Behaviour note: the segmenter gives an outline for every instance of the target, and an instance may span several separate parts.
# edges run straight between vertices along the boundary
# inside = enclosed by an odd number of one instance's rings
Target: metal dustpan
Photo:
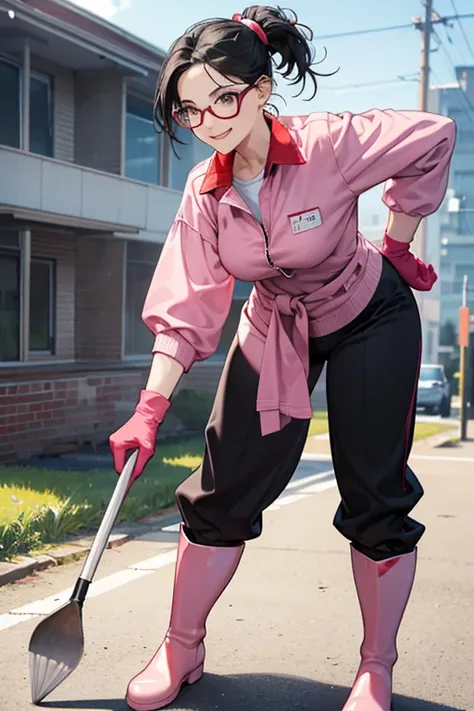
[[[75,670],[82,658],[84,647],[82,609],[88,590],[108,541],[112,529],[122,504],[127,495],[138,452],[134,451],[126,463],[120,476],[88,556],[68,602],[39,623],[32,635],[29,645],[30,688],[32,702],[37,705],[56,688]]]

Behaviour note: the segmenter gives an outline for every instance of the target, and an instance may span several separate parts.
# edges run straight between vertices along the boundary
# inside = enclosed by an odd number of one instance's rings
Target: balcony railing
[[[123,177],[98,171],[90,168],[28,153],[0,145],[0,205],[61,217],[61,224],[67,224],[64,218],[113,226],[116,233],[135,231],[138,239],[163,242],[173,221],[180,203],[181,193],[172,189],[137,182]]]

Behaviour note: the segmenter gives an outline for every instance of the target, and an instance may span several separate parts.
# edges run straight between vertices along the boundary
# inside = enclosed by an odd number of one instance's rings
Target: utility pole
[[[430,80],[430,64],[431,36],[433,29],[433,22],[439,21],[438,17],[433,14],[433,0],[424,0],[425,12],[424,18],[413,18],[413,24],[421,33],[420,73],[419,94],[418,106],[420,111],[428,111],[429,84]],[[427,223],[427,218],[423,218],[420,224],[415,237],[416,253],[422,261],[426,262]]]
[[[419,109],[422,111],[427,111],[428,105],[428,96],[430,76],[430,63],[431,35],[433,27],[433,0],[425,0],[425,17],[422,25],[421,38],[420,76]]]
[[[459,393],[460,401],[460,437],[461,441],[466,441],[467,437],[468,406],[467,399],[467,369],[469,344],[470,314],[468,304],[468,276],[464,275],[463,281],[462,300],[462,305],[459,310],[459,337],[460,359]]]
[[[433,26],[433,21],[438,18],[433,16],[433,0],[424,0],[425,10],[424,18],[413,18],[413,24],[421,33],[420,74],[418,107],[420,111],[428,111],[428,106],[429,87],[430,79],[430,63],[431,37]],[[421,221],[414,237],[414,250],[420,259],[425,263],[427,259],[427,219],[425,216]],[[425,320],[424,295],[423,291],[416,294],[422,325]]]

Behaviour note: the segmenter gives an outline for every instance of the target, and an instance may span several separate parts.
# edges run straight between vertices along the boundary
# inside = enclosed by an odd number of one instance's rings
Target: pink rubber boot
[[[392,707],[392,669],[398,657],[396,641],[398,631],[411,591],[415,575],[417,552],[376,562],[363,555],[351,545],[351,554],[354,578],[362,614],[364,627],[364,638],[361,647],[361,661],[351,693],[342,711],[390,711]]]
[[[136,711],[155,711],[169,705],[178,695],[184,682],[191,684],[199,680],[203,673],[205,655],[204,638],[206,634],[206,620],[212,608],[230,581],[240,561],[245,545],[233,547],[211,547],[193,544],[186,537],[181,526],[179,541],[170,623],[164,640],[154,656],[145,669],[130,681],[127,692],[126,699],[129,706]]]

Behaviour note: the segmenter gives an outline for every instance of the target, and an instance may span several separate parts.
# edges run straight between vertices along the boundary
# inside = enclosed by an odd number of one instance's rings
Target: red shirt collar
[[[264,114],[270,124],[271,133],[266,172],[273,164],[286,165],[300,165],[306,162],[288,129],[274,117],[269,114]],[[228,188],[232,186],[233,166],[235,151],[227,154],[214,153],[210,161],[209,166],[200,190],[200,195],[219,188]]]

